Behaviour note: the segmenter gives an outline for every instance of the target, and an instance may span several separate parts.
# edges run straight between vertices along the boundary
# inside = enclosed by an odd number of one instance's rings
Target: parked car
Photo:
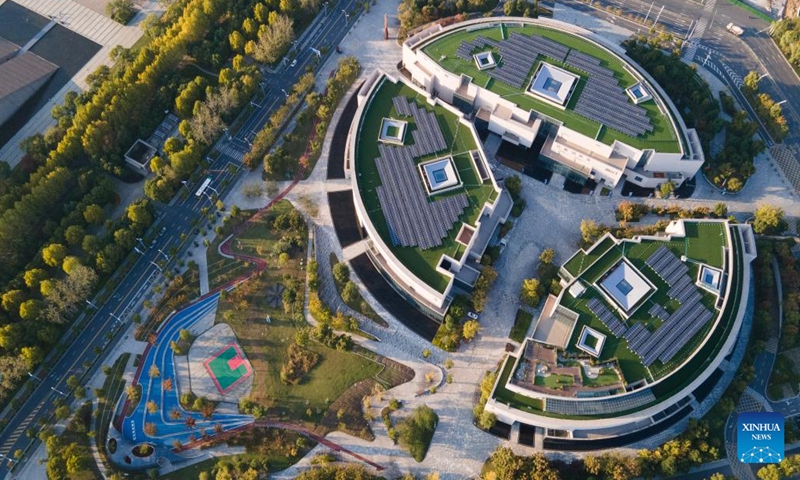
[[[294,68],[297,64],[297,60],[296,59],[291,62],[290,67]]]
[[[478,320],[479,318],[478,314],[474,312],[470,311],[467,314],[468,317],[474,320]]]

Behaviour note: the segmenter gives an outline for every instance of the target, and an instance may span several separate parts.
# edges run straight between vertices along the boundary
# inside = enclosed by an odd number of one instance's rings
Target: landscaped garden
[[[573,377],[569,375],[559,374],[549,374],[544,376],[536,375],[535,377],[534,384],[538,386],[543,386],[550,389],[559,389],[573,385],[574,381]]]
[[[289,202],[284,200],[276,204],[267,214],[252,220],[249,226],[234,238],[231,245],[234,252],[262,258],[267,261],[267,268],[222,296],[217,311],[216,321],[230,325],[252,366],[254,373],[252,393],[242,404],[242,409],[257,416],[272,415],[314,428],[320,423],[336,400],[351,387],[367,379],[374,382],[387,370],[385,364],[362,355],[357,355],[338,345],[330,346],[308,338],[308,325],[302,314],[306,276],[305,263],[307,256],[307,227],[302,218]],[[241,212],[247,217],[251,212]],[[305,341],[297,342],[301,336]]]
[[[357,149],[356,169],[359,177],[359,190],[371,220],[383,240],[402,263],[421,280],[439,291],[444,291],[449,281],[447,277],[437,272],[436,267],[443,253],[460,259],[460,245],[455,239],[462,222],[474,225],[482,208],[487,201],[493,201],[498,195],[490,181],[481,182],[468,153],[477,148],[470,130],[460,125],[457,117],[439,105],[433,108],[447,145],[451,146],[450,152],[441,152],[414,159],[417,163],[447,154],[451,154],[464,187],[438,195],[437,199],[462,193],[467,193],[469,203],[440,246],[424,250],[418,248],[394,246],[385,216],[381,208],[376,189],[381,183],[375,160],[379,157],[378,138],[381,120],[386,117],[399,118],[391,102],[395,96],[404,96],[416,100],[417,104],[431,110],[430,106],[419,98],[419,93],[399,82],[395,84],[385,80],[374,94],[362,120]],[[412,117],[402,117],[407,122],[406,145],[417,127]]]
[[[507,37],[514,33],[540,35],[569,47],[600,59],[601,65],[613,71],[622,88],[626,88],[635,84],[636,80],[625,68],[623,62],[605,50],[589,42],[571,34],[539,26],[526,25],[488,28],[469,31],[463,30],[450,34],[431,43],[423,48],[424,53],[450,72],[460,75],[462,73],[472,77],[473,83],[512,101],[525,110],[534,110],[562,122],[569,128],[610,145],[617,139],[636,148],[655,148],[663,152],[680,152],[680,145],[669,119],[653,101],[645,102],[640,105],[646,110],[654,129],[645,135],[634,138],[600,124],[570,110],[585,84],[586,73],[549,57],[546,61],[581,76],[582,78],[567,108],[563,110],[528,95],[522,94],[522,90],[498,81],[478,69],[472,61],[464,60],[456,56],[456,52],[462,41],[470,41],[480,36],[497,41],[503,40],[504,31]],[[534,65],[528,78],[535,72],[536,65]],[[530,83],[526,80],[525,87]]]

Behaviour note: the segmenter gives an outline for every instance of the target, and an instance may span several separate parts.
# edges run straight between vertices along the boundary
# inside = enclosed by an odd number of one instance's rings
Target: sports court
[[[248,360],[245,358],[238,345],[234,344],[229,344],[221,349],[204,363],[205,367],[215,384],[220,394],[224,394],[237,384],[252,374],[252,368]]]

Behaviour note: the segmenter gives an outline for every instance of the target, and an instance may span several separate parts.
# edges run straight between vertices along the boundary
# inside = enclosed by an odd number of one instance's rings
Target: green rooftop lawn
[[[517,104],[520,108],[533,110],[564,123],[567,127],[609,145],[617,139],[636,148],[654,148],[659,151],[675,153],[680,152],[680,145],[669,119],[660,110],[653,100],[640,104],[647,112],[653,126],[654,130],[642,136],[634,138],[612,129],[601,127],[600,123],[577,114],[572,109],[586,82],[587,74],[549,58],[547,61],[581,76],[581,80],[571,98],[567,109],[563,110],[528,95],[522,90],[497,81],[476,67],[474,61],[466,61],[454,55],[462,41],[481,36],[499,41],[502,37],[501,28],[488,28],[471,31],[461,30],[445,36],[431,43],[423,48],[423,52],[446,69],[457,74],[463,73],[472,77],[475,84],[496,93]],[[524,26],[503,27],[508,33],[539,34],[569,47],[600,59],[602,65],[614,72],[622,88],[626,88],[636,83],[635,79],[624,67],[621,61],[596,45],[570,34],[539,26],[526,25]],[[529,75],[533,75],[538,62],[536,62]],[[502,58],[498,64],[502,65]]]
[[[372,221],[385,243],[391,247],[394,254],[404,265],[422,281],[441,292],[448,286],[449,278],[434,270],[442,254],[447,254],[459,259],[463,248],[455,239],[462,222],[474,225],[485,202],[495,199],[497,194],[491,182],[481,182],[472,164],[468,152],[477,148],[471,131],[460,126],[457,117],[439,105],[433,108],[447,144],[451,146],[452,150],[414,159],[419,162],[446,155],[452,155],[460,177],[463,183],[463,188],[435,196],[433,201],[460,193],[467,193],[469,204],[440,246],[425,250],[417,248],[392,246],[386,219],[381,209],[376,189],[381,183],[375,162],[379,155],[377,140],[382,117],[399,118],[392,104],[392,98],[397,96],[418,97],[417,92],[402,83],[394,84],[385,80],[375,93],[362,121],[357,148],[356,169],[359,176],[358,181],[363,201]],[[401,117],[408,122],[405,145],[413,144],[411,133],[417,129],[413,117]],[[420,96],[417,103],[431,109]]]
[[[550,374],[546,376],[535,376],[534,383],[535,385],[553,389],[557,389],[564,386],[569,386],[573,385],[574,381],[573,377],[571,375],[557,374]]]
[[[586,375],[584,370],[581,366],[582,381],[583,385],[589,387],[602,387],[614,385],[620,382],[619,377],[615,370],[605,368],[601,370],[597,378],[591,378]]]
[[[608,251],[614,245],[614,241],[610,238],[606,238],[589,253],[580,250],[571,258],[567,262],[563,267],[574,277],[576,277],[586,270],[586,269],[604,253]]]
[[[724,231],[725,227],[724,224],[716,222],[700,222],[686,224],[686,256],[690,258],[721,269],[723,265],[723,252],[722,247],[728,245]]]

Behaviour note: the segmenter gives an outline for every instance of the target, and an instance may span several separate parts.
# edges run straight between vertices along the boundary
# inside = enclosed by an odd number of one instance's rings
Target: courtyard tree
[[[522,184],[521,179],[518,175],[513,175],[505,179],[505,186],[511,196],[515,201],[520,196],[522,188]]]
[[[83,212],[84,219],[87,223],[95,225],[99,225],[105,219],[105,215],[103,209],[100,205],[95,204],[91,204],[86,206]]]
[[[762,204],[755,210],[754,217],[753,228],[756,234],[773,235],[779,235],[787,229],[787,224],[784,218],[784,210],[774,205]]]
[[[342,291],[341,295],[343,300],[348,304],[352,304],[358,299],[359,293],[358,289],[354,282],[348,280]]]
[[[474,320],[468,320],[463,324],[462,329],[462,337],[467,341],[471,340],[475,338],[479,332],[481,327],[478,321]]]
[[[42,260],[49,266],[56,267],[60,266],[67,254],[67,248],[63,245],[58,243],[54,243],[49,245],[42,250]]]
[[[347,265],[343,262],[339,262],[334,265],[332,270],[333,276],[336,282],[340,285],[344,285],[349,279],[349,269]]]
[[[548,248],[544,250],[543,250],[539,257],[539,259],[542,263],[547,264],[552,264],[555,258],[555,252],[552,248]]]
[[[534,278],[532,278],[523,280],[520,296],[522,301],[527,304],[535,307],[538,306],[541,300],[541,286],[539,280]]]

